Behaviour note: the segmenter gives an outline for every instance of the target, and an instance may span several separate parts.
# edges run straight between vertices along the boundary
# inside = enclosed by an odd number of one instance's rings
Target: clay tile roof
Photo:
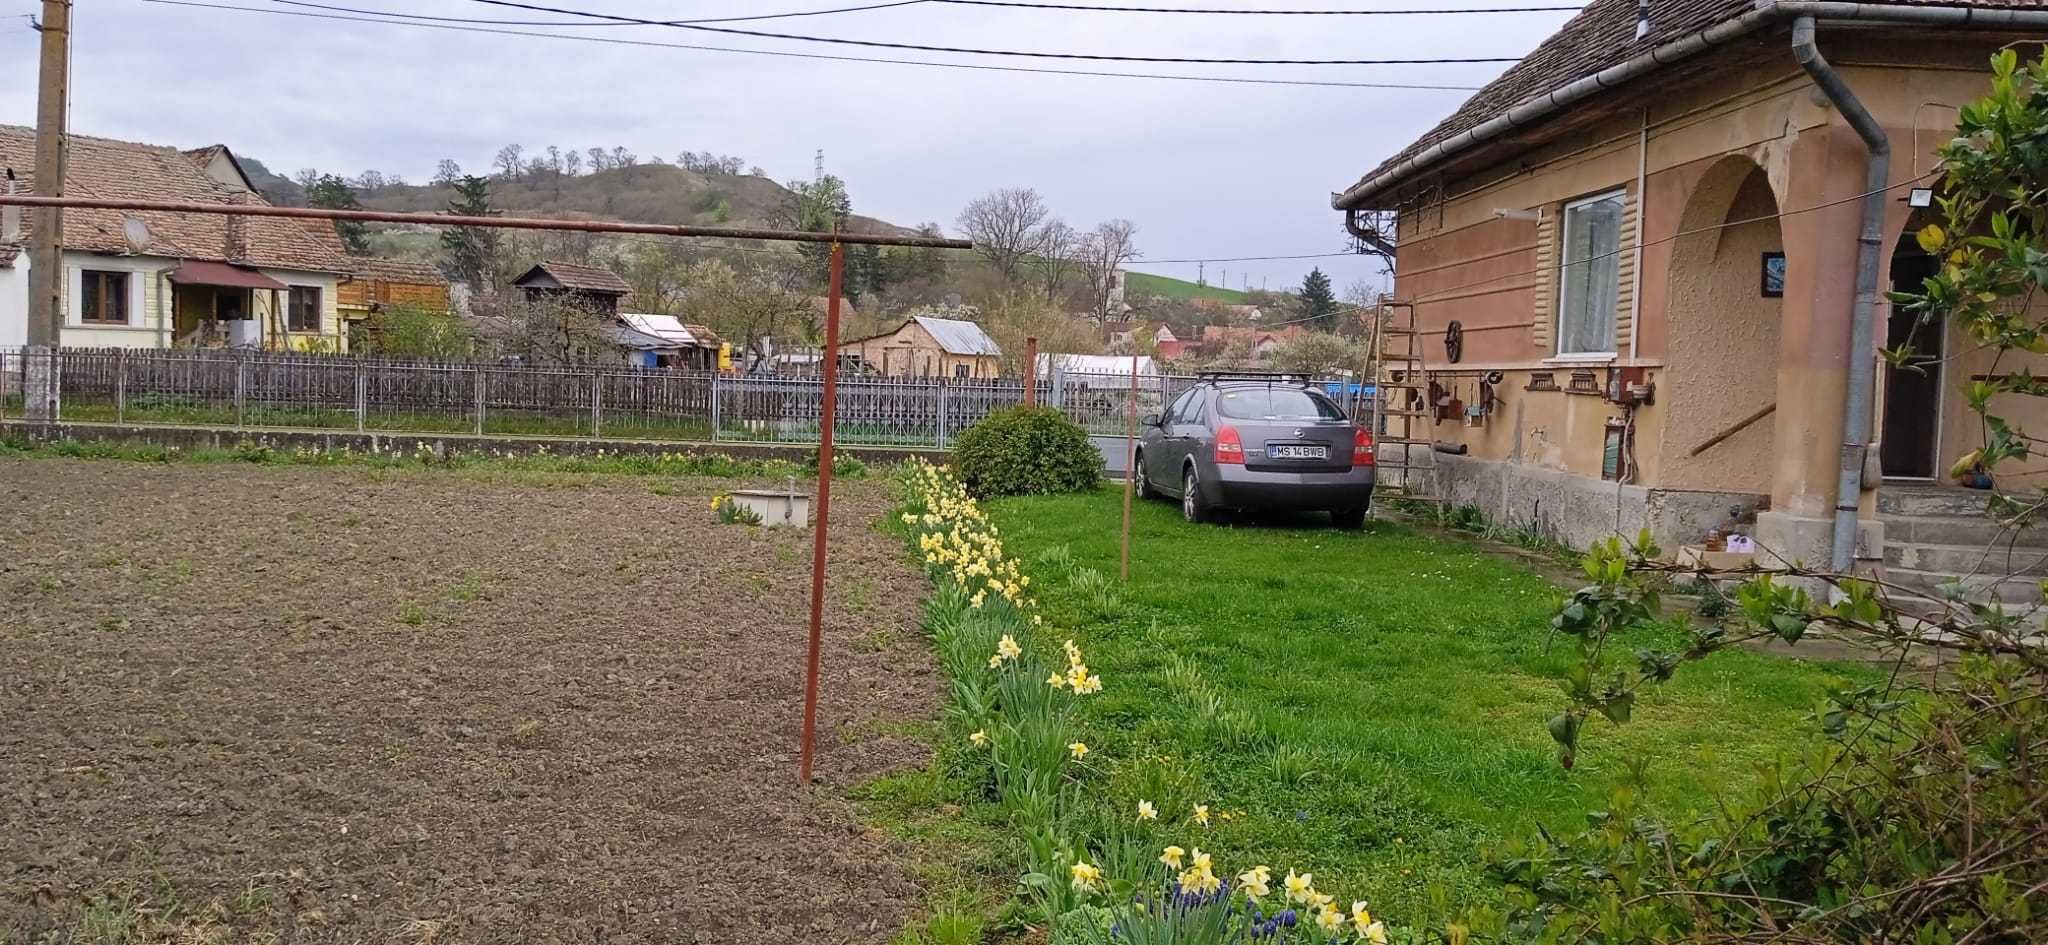
[[[213,154],[210,148],[190,153],[169,147],[75,135],[69,141],[66,192],[81,196],[256,205],[269,205],[262,197],[215,181],[205,170],[203,160]],[[65,213],[64,241],[67,249],[112,253],[131,253],[123,234],[124,218],[132,216],[147,224],[152,238],[147,255],[227,262],[229,218],[217,215],[72,209]],[[342,273],[349,269],[343,244],[333,226],[317,221],[248,217],[242,218],[247,252],[242,262],[259,267]],[[10,168],[31,188],[33,184],[34,129],[0,124],[0,168]]]
[[[599,293],[624,294],[631,292],[631,286],[615,273],[603,267],[570,263],[557,260],[543,260],[514,283],[523,283],[536,272],[544,273],[565,288]]]
[[[1429,147],[1505,113],[1518,104],[1628,60],[1659,45],[1671,42],[1757,9],[1759,0],[1657,0],[1651,5],[1652,27],[1641,41],[1635,37],[1638,0],[1591,0],[1584,9],[1527,55],[1465,101],[1455,112],[1361,179],[1372,178]],[[2048,0],[1862,0],[1873,5],[2036,8]]]
[[[407,284],[445,286],[448,282],[438,268],[430,264],[410,261],[363,256],[350,256],[349,260],[352,275],[360,279]]]

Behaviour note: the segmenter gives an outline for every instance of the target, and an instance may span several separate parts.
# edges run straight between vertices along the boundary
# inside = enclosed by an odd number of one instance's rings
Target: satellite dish
[[[127,246],[132,253],[144,253],[153,241],[150,230],[146,223],[137,218],[129,217],[123,220],[123,236]]]

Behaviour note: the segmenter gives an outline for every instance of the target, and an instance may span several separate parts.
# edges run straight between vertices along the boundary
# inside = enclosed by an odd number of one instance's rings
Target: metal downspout
[[[1859,501],[1872,423],[1874,392],[1874,326],[1882,248],[1886,191],[1889,185],[1890,146],[1887,134],[1817,48],[1815,19],[1805,14],[1793,20],[1792,47],[1796,60],[1859,135],[1868,151],[1858,248],[1847,377],[1843,405],[1844,425],[1831,552],[1831,571],[1847,575],[1853,566],[1858,524]]]

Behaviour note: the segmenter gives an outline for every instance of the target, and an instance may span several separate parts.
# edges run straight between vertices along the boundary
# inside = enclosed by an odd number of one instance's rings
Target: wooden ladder
[[[1377,467],[1374,509],[1380,509],[1382,499],[1430,502],[1441,502],[1441,497],[1429,494],[1432,476],[1436,467],[1434,443],[1425,420],[1434,423],[1436,408],[1429,400],[1429,385],[1421,351],[1421,331],[1416,323],[1414,305],[1383,296],[1379,304],[1383,314],[1374,319],[1370,376],[1376,387],[1372,413],[1372,431],[1376,441]],[[1389,445],[1400,445],[1398,460],[1385,448]]]

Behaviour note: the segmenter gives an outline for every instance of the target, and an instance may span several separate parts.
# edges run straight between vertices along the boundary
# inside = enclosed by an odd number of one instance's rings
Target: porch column
[[[1759,515],[1758,538],[1782,561],[1823,567],[1829,559],[1844,426],[1843,413],[1860,214],[1860,196],[1867,153],[1848,127],[1831,124],[1801,132],[1791,148],[1783,209],[1790,212],[1827,204],[1823,209],[1792,213],[1781,220],[1787,263],[1778,375],[1771,511]],[[1867,476],[1857,557],[1867,559],[1881,554],[1884,537],[1874,514],[1875,476]],[[1875,358],[1875,349],[1859,355]]]

